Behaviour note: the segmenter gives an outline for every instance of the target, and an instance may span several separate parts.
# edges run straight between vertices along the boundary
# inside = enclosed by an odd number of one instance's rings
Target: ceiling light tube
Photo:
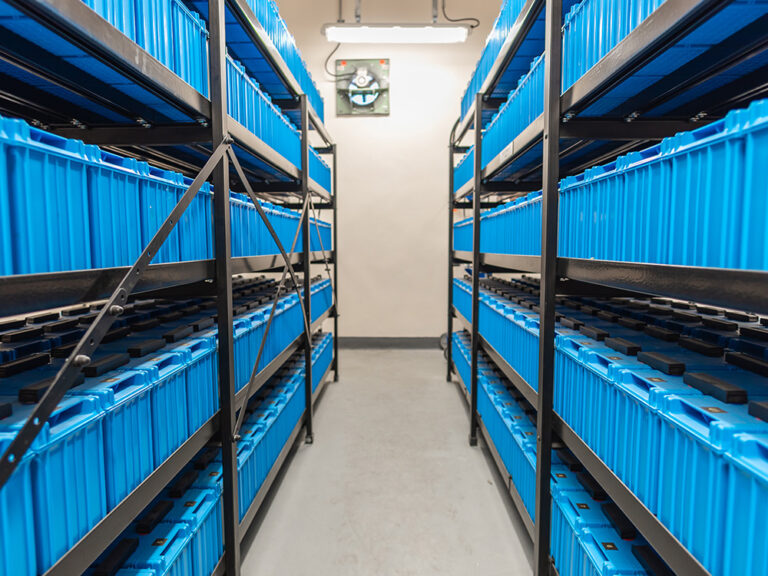
[[[470,30],[469,26],[449,24],[352,24],[337,23],[324,25],[323,31],[328,41],[336,43],[395,44],[434,44],[461,43],[466,41]]]

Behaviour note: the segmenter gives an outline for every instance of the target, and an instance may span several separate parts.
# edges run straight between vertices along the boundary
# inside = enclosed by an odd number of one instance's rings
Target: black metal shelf
[[[84,573],[112,543],[159,494],[219,431],[219,412],[217,412],[162,464],[156,469],[115,508],[110,512],[87,534],[48,570],[44,576],[67,576]],[[261,388],[303,345],[304,335],[298,337],[257,375],[255,383],[251,390],[250,397],[255,396]],[[333,310],[329,309],[312,324],[313,331],[320,327],[325,320],[332,315]],[[238,407],[246,402],[247,389],[242,389],[235,397]]]
[[[79,67],[68,60],[45,51],[31,40],[14,35],[12,21],[3,28],[0,37],[0,54],[12,65],[29,73],[29,80],[2,75],[7,81],[5,92],[11,95],[8,111],[27,120],[43,122],[46,128],[61,135],[112,148],[132,156],[143,155],[136,148],[142,149],[148,159],[160,164],[159,158],[186,156],[186,163],[172,163],[163,165],[190,174],[199,169],[207,158],[205,150],[194,153],[194,144],[210,144],[211,101],[159,62],[80,0],[5,0],[47,30],[55,32],[84,57]],[[297,183],[300,179],[300,170],[267,144],[230,117],[228,132],[239,147],[258,159],[252,172],[268,183],[273,180]],[[132,92],[143,94],[143,101],[102,81],[90,68],[105,67],[124,77]],[[327,145],[332,146],[332,140],[314,111],[310,110],[310,118]],[[330,193],[310,178],[310,190],[325,200],[330,199]],[[62,88],[73,96],[69,101],[60,96]],[[280,58],[274,47],[264,56]],[[31,82],[45,79],[48,84],[42,87]],[[244,1],[228,0],[249,9]],[[288,69],[282,59],[275,67]]]
[[[640,501],[584,442],[557,414],[553,412],[553,430],[584,467],[595,479],[649,543],[677,574],[688,576],[711,576],[696,559]],[[536,410],[539,400],[537,392],[481,337],[480,341],[489,358],[511,383]],[[472,325],[456,310],[456,315],[471,334]]]
[[[54,308],[103,299],[113,292],[128,271],[129,267],[121,267],[46,274],[24,275],[0,277],[0,316],[14,315],[46,308]],[[203,282],[215,278],[215,259],[186,262],[150,265],[135,293],[149,292]],[[233,274],[259,273],[282,270],[283,262],[281,255],[231,258]],[[302,254],[294,254],[292,261],[293,266],[299,266],[302,261]],[[312,253],[312,263],[323,262],[321,253]]]
[[[499,473],[505,481],[505,488],[509,494],[520,518],[530,538],[534,539],[534,524],[512,479],[504,464],[492,439],[481,417],[479,417],[479,428],[485,443],[490,453]],[[468,406],[472,405],[469,395],[459,372],[453,363],[453,371],[457,376],[459,380],[457,385],[466,401]]]
[[[756,271],[652,264],[567,258],[557,258],[558,277],[594,285],[639,293],[693,301],[720,307],[734,308],[756,313],[768,314],[768,272]],[[480,253],[481,271],[513,273],[517,272],[540,273],[540,256],[529,256]],[[471,264],[472,254],[468,252],[453,252],[457,264]]]
[[[761,52],[768,42],[768,32],[753,40],[713,47],[705,54],[676,72],[674,82],[668,77],[652,85],[605,116],[591,116],[590,107],[652,60],[660,56],[722,8],[729,4],[729,0],[668,0],[563,93],[560,99],[560,140],[561,176],[581,173],[590,166],[608,162],[618,156],[680,132],[694,129],[719,118],[727,111],[718,105],[727,100],[731,108],[765,94],[764,70],[759,74],[749,73],[738,81],[733,81],[711,91],[716,97],[706,100],[703,108],[680,109],[671,114],[646,117],[642,114],[669,100],[675,95],[700,85]],[[541,151],[545,114],[541,114],[504,148],[482,171],[482,181],[490,183],[505,183],[511,191],[541,170]],[[460,200],[475,191],[471,180],[456,193],[455,199]],[[463,134],[473,124],[470,116],[461,122],[459,134]],[[481,196],[495,194],[495,190],[483,190]],[[502,52],[496,63],[509,57]]]

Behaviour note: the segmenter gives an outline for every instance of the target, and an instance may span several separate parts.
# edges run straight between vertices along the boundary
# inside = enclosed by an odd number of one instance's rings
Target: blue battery
[[[179,201],[184,190],[181,185],[182,176],[176,173],[159,169],[145,164],[139,166],[141,177],[138,183],[138,191],[140,204],[141,244],[142,248],[146,247]],[[175,227],[157,252],[151,259],[154,264],[179,262],[180,258],[181,241],[180,237],[181,221]]]
[[[159,523],[150,533],[140,536],[138,547],[125,563],[125,567],[138,568],[148,568],[155,571],[157,576],[194,575],[194,560],[191,544],[193,536],[191,528],[182,522],[171,524]]]
[[[187,426],[190,434],[196,431],[215,414],[219,407],[218,366],[215,361],[216,339],[210,338],[188,338],[180,344],[169,347],[170,352],[182,351],[186,353],[188,360],[185,366],[187,386],[187,395],[189,406]]]
[[[5,485],[0,490],[0,508],[3,512],[0,516],[0,576],[37,576],[36,548],[31,463],[34,454],[28,452]],[[0,433],[0,453],[4,454],[14,438],[14,434]],[[14,406],[7,401],[0,400],[0,408],[5,413]],[[0,427],[3,427],[4,416],[0,421]]]
[[[95,148],[85,146],[81,141],[68,139],[31,127],[21,120],[11,120],[0,117],[0,146],[4,152],[4,182],[0,186],[0,221],[3,225],[0,272],[4,275],[45,273],[87,269],[94,266],[91,253],[90,222],[93,214],[88,197],[87,172],[88,158]]]
[[[150,386],[143,371],[113,371],[100,378],[89,378],[82,384],[70,390],[68,394],[72,396],[93,396],[99,398],[104,415],[104,453],[106,472],[107,509],[112,510],[154,470],[152,443],[153,430],[152,425],[150,395]]]
[[[86,4],[121,32],[127,36],[132,40],[136,41],[136,28],[135,17],[136,13],[135,0],[83,0]]]
[[[149,383],[152,413],[153,445],[154,466],[158,468],[189,436],[186,366],[188,355],[177,353],[161,353],[149,359],[136,359],[120,369],[144,372]]]
[[[122,157],[96,149],[93,153],[91,162],[88,167],[88,199],[91,212],[90,217],[92,266],[96,268],[131,266],[142,252],[140,197],[139,191],[141,172],[144,168],[145,164],[131,158]]]
[[[209,490],[189,489],[175,502],[173,507],[163,519],[164,523],[186,523],[193,535],[190,543],[193,569],[191,576],[209,576],[214,570],[223,553],[222,502],[220,492]]]
[[[632,553],[632,543],[622,540],[618,533],[611,527],[590,527],[581,532],[578,537],[579,541],[579,546],[572,570],[563,572],[577,576],[647,576],[647,572]]]
[[[730,538],[724,531],[728,503],[725,497],[728,484],[728,469],[724,455],[734,443],[734,435],[744,432],[768,433],[768,424],[750,416],[746,406],[722,403],[709,396],[692,396],[686,397],[670,396],[664,399],[661,411],[662,416],[661,439],[657,517],[670,531],[702,564],[712,574],[723,574],[723,543]]]
[[[719,548],[723,556],[722,567],[722,574],[729,576],[740,574],[757,574],[768,573],[768,544],[765,532],[758,529],[766,517],[768,500],[768,434],[738,434],[725,456],[728,482],[725,494],[726,502],[723,534],[726,538]]]
[[[98,399],[90,396],[66,398],[59,403],[30,448],[31,485],[33,498],[37,569],[39,573],[45,572],[52,565],[105,516],[106,508],[103,415]],[[13,398],[4,397],[0,402],[12,402],[13,414],[0,421],[0,434],[15,435],[31,415],[34,407],[13,402]]]

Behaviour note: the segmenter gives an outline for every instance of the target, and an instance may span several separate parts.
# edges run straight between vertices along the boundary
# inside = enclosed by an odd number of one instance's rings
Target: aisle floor
[[[467,441],[468,427],[467,408],[456,384],[445,382],[445,362],[440,350],[341,350],[341,381],[328,384],[315,414],[315,445],[299,445],[265,508],[248,535],[242,570],[244,576],[449,575],[517,576],[531,574],[532,545],[515,510],[505,494],[485,448],[470,448]]]

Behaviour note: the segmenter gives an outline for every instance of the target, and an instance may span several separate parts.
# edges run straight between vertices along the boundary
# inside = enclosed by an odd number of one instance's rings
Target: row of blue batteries
[[[693,310],[678,302],[677,307],[644,302],[589,299],[584,304],[565,298],[557,308],[554,409],[568,424],[712,574],[759,573],[768,561],[768,556],[758,539],[739,530],[764,512],[760,506],[747,505],[761,494],[768,495],[768,336],[768,332],[755,316],[707,309]],[[538,385],[539,310],[536,283],[523,292],[521,283],[507,285],[496,280],[493,291],[481,290],[479,328],[484,337],[535,390]],[[465,314],[471,286],[457,279],[455,305]]]
[[[198,299],[172,302],[138,301],[115,324],[76,383],[56,409],[7,485],[0,492],[0,504],[9,512],[0,518],[0,575],[34,576],[46,570],[161,464],[218,410],[218,334],[215,325],[216,301]],[[60,325],[72,323],[79,338],[95,315],[86,307],[63,319],[37,316],[25,327],[4,324],[0,340],[11,345],[33,341],[47,342],[44,352],[25,354],[0,364],[0,452],[6,449],[47,389],[77,340],[53,346]],[[238,284],[234,292],[235,316],[233,325],[237,386],[241,390],[248,382],[264,333],[275,288],[274,280],[259,279]],[[303,320],[297,294],[282,297],[267,338],[260,366],[266,366],[303,332]],[[328,279],[311,285],[313,312],[315,319],[330,307],[332,298]]]
[[[768,204],[762,172],[762,160],[768,152],[768,99],[752,103],[748,109],[732,111],[723,119],[694,131],[678,134],[649,149],[628,154],[607,165],[591,168],[581,175],[565,178],[560,184],[558,252],[563,257],[673,265],[755,270],[768,270],[768,236],[763,220]],[[541,192],[535,192],[482,214],[480,224],[480,250],[485,253],[541,255]],[[466,219],[454,224],[454,249],[472,251],[472,219]]]

